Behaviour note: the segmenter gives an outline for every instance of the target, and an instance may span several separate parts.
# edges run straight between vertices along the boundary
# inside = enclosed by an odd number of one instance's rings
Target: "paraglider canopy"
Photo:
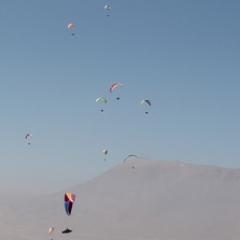
[[[114,83],[110,86],[109,90],[111,94],[112,93],[117,89],[120,87],[124,86],[123,85],[122,83],[116,82],[118,83]],[[119,95],[116,99],[116,100],[120,100],[120,99]]]
[[[111,11],[112,7],[110,6],[112,5],[106,4],[104,7],[105,10],[110,11]]]
[[[76,28],[76,24],[72,22],[71,22],[67,24],[67,28],[70,30],[72,30]],[[72,32],[71,35],[74,36],[75,36],[75,32]]]
[[[69,29],[73,29],[76,28],[76,24],[72,22],[71,22],[67,24],[67,28]]]
[[[71,214],[74,201],[75,203],[76,196],[75,194],[68,192],[69,193],[65,193],[64,198],[64,204],[66,213],[69,217]]]
[[[96,99],[96,103],[100,103],[105,104],[107,103],[107,98],[105,97],[100,97]]]
[[[107,102],[108,102],[106,97],[100,97],[96,99],[96,103],[103,104],[107,104]],[[101,109],[101,112],[104,112],[104,109]]]
[[[106,155],[108,154],[108,150],[107,149],[103,149],[102,152],[105,156]]]
[[[123,86],[123,84],[118,82],[117,83],[113,83],[110,87],[109,89],[110,93],[111,93],[118,88]]]
[[[138,158],[138,156],[134,154],[130,154],[125,158],[124,158],[123,162],[126,162],[128,159],[133,158]]]
[[[51,235],[52,235],[55,230],[54,227],[50,227],[48,230],[48,234]]]
[[[146,99],[145,99],[141,101],[142,106],[143,104],[147,104],[149,106],[153,105],[152,104],[150,100]]]
[[[151,101],[149,99],[145,99],[140,102],[141,105],[145,105],[149,107],[152,105]],[[146,111],[145,110],[145,114],[148,114],[150,112]]]

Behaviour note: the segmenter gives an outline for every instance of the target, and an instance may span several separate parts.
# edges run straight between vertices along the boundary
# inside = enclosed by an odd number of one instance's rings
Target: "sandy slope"
[[[23,202],[18,202],[8,208],[6,203],[0,207],[1,214],[0,219],[1,239],[8,240],[49,239],[46,233],[49,226],[53,226],[58,229],[54,239],[78,239],[121,240],[147,239],[180,240],[238,240],[240,235],[240,170],[228,169],[212,166],[198,166],[179,162],[131,160],[126,163],[112,169],[103,175],[85,184],[76,186],[69,190],[77,193],[77,200],[71,217],[65,217],[63,209],[63,192],[34,199],[27,199]],[[58,232],[68,225],[75,231],[71,234],[64,236]],[[134,164],[135,169],[131,169]]]

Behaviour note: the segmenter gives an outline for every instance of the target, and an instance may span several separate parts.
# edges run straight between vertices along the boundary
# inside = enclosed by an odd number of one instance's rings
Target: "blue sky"
[[[240,71],[240,28],[240,1],[204,0],[200,1],[186,0],[131,0],[111,1],[93,0],[50,0],[35,1],[25,0],[2,0],[0,11],[0,84],[0,107],[1,111],[0,130],[0,153],[1,159],[0,178],[3,191],[8,190],[33,191],[37,192],[58,190],[65,187],[88,179],[119,163],[129,153],[138,154],[149,159],[182,160],[194,163],[201,163],[221,165],[229,167],[240,167],[240,107],[239,81]],[[104,113],[100,112],[95,100],[98,96],[106,96],[109,100]],[[107,91],[111,83],[120,81],[125,85],[114,96]],[[139,103],[144,98],[150,99],[153,104],[147,117]],[[72,37],[66,26],[70,22],[76,23],[76,36]],[[28,131],[33,134],[32,145],[28,147],[23,137]],[[103,8],[105,4],[112,4],[111,16],[107,18]],[[109,149],[108,161],[104,163],[101,151],[104,147]],[[114,100],[117,94],[121,96],[121,101]]]

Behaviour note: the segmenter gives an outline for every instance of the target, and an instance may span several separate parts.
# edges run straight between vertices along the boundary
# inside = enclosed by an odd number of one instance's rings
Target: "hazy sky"
[[[23,191],[35,188],[35,192],[58,190],[67,186],[88,179],[121,162],[126,155],[131,153],[138,154],[148,159],[181,160],[196,163],[214,164],[240,168],[240,78],[240,14],[240,2],[236,0],[200,0],[58,0],[1,0],[0,17],[0,106],[1,113],[0,126],[0,154],[1,160],[0,179],[2,191],[17,189]],[[98,96],[105,96],[110,99],[103,114],[95,101]],[[107,92],[110,84],[119,81],[125,85],[113,96]],[[145,98],[151,99],[153,105],[148,116],[144,114],[145,109],[138,103]],[[76,23],[76,36],[72,37],[66,26],[70,22]],[[28,146],[24,138],[27,131],[33,134],[32,145]],[[107,17],[103,8],[105,4],[112,4],[111,16]],[[104,162],[102,152],[103,147],[109,149],[108,161]],[[120,101],[114,100],[117,95],[122,96]]]

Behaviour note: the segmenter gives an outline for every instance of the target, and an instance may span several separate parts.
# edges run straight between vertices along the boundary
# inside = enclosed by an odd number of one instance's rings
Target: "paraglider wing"
[[[102,150],[102,153],[105,155],[109,154],[108,153],[108,151],[109,150],[106,149]]]
[[[147,105],[149,108],[152,104],[151,101],[147,99],[145,99],[141,101],[141,105]],[[145,114],[148,114],[150,112],[146,111],[145,110]]]
[[[70,31],[71,29],[71,35],[74,36],[75,36],[75,32],[73,31],[76,27],[76,24],[72,22],[71,21],[68,25],[67,23],[67,27]]]
[[[116,89],[123,86],[123,84],[119,83],[114,83],[110,86],[109,90],[111,94],[115,89]]]
[[[48,231],[48,234],[51,235],[52,235],[55,230],[54,227],[50,227]]]
[[[106,11],[111,11],[112,8],[111,5],[105,5],[104,8]]]
[[[134,154],[130,154],[125,158],[124,158],[123,162],[125,162],[130,158],[135,157],[133,158],[138,158],[138,156]]]
[[[145,100],[145,101],[150,107],[152,105],[150,100]]]
[[[105,97],[100,97],[96,99],[96,103],[102,103],[106,104],[107,102],[107,98]]]
[[[27,133],[25,136],[25,139],[29,139],[33,136],[32,135],[31,133]]]
[[[72,29],[76,28],[76,24],[72,22],[70,22],[67,26],[68,29]]]
[[[100,97],[96,99],[96,103],[103,104],[107,104],[107,98],[105,97]],[[104,112],[104,109],[101,109],[101,112]]]
[[[150,106],[152,105],[151,101],[147,99],[145,99],[141,101],[142,106],[144,104],[146,104]]]
[[[76,198],[76,196],[72,193],[65,193],[64,198],[64,204],[66,213],[69,217],[71,215],[73,204]]]

